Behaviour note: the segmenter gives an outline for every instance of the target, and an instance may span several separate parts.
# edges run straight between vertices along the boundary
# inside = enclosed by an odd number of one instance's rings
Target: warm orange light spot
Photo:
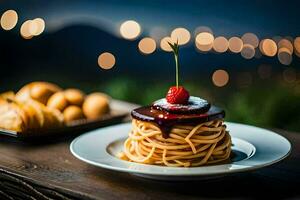
[[[115,56],[112,54],[108,52],[106,52],[101,54],[100,54],[98,58],[98,64],[101,68],[106,69],[111,69],[115,64]]]
[[[241,52],[241,54],[245,59],[249,59],[253,58],[255,54],[255,50],[253,46],[249,44],[244,44],[243,48]]]
[[[144,38],[139,42],[138,47],[141,52],[145,54],[150,54],[154,52],[156,48],[156,43],[154,39],[147,37],[148,38]]]
[[[260,49],[262,53],[263,54],[267,56],[272,57],[276,55],[277,51],[277,46],[275,42],[273,40],[269,39],[265,39],[261,41],[260,45]]]
[[[37,36],[39,35],[44,31],[45,27],[45,21],[41,18],[37,18],[31,21],[29,30],[31,34],[32,35]]]
[[[226,52],[228,48],[229,45],[227,39],[224,37],[219,37],[215,38],[215,39],[213,43],[213,48],[216,52],[221,53]]]
[[[12,10],[9,10],[5,11],[1,17],[0,23],[2,28],[5,30],[9,30],[13,29],[16,25],[18,21],[18,13],[17,15],[16,11]]]
[[[21,36],[25,39],[30,39],[34,36],[31,33],[32,26],[31,28],[31,26],[32,20],[28,20],[26,21],[21,25],[20,32]]]
[[[243,47],[243,42],[240,38],[236,37],[233,37],[229,39],[229,50],[234,53],[238,53],[241,52],[241,51]]]
[[[187,44],[190,40],[191,36],[189,31],[187,29],[183,28],[177,28],[172,31],[171,36],[172,41],[176,43],[178,40],[178,44],[181,45]]]
[[[165,51],[170,52],[172,51],[171,47],[169,46],[168,42],[172,42],[172,39],[169,37],[165,37],[161,40],[160,44],[160,48]]]
[[[300,55],[300,37],[296,37],[294,41],[295,54],[298,56]]]
[[[259,44],[259,40],[257,36],[253,33],[246,33],[241,37],[243,38],[241,38],[244,44],[248,44],[254,47],[255,48],[257,48]]]
[[[217,70],[213,73],[212,77],[212,81],[214,85],[218,87],[222,87],[226,85],[228,83],[229,79],[229,74],[224,70]]]
[[[132,20],[128,20],[121,24],[120,29],[120,33],[123,38],[130,40],[132,40],[136,38],[140,35],[141,31],[141,27],[140,26],[137,22]]]
[[[278,52],[278,56],[277,54],[280,63],[284,65],[290,65],[292,61],[292,55],[290,51],[291,50],[285,47],[281,47],[283,48],[279,48]]]
[[[289,53],[292,54],[293,52],[293,47],[292,42],[291,42],[287,39],[283,39],[279,41],[278,45],[278,49],[284,48],[288,49]]]
[[[213,48],[214,36],[210,33],[206,32],[203,32],[199,33],[196,37],[195,42],[197,49],[199,49],[201,51],[207,51],[211,50],[212,46]]]

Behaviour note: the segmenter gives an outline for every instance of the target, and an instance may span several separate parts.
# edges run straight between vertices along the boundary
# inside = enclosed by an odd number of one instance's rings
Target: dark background
[[[173,55],[158,49],[152,54],[144,55],[139,52],[137,45],[140,39],[145,36],[149,36],[150,31],[156,27],[163,27],[169,34],[175,27],[186,27],[192,34],[198,26],[207,26],[211,28],[215,36],[224,36],[228,39],[233,36],[241,36],[248,31],[254,33],[261,39],[278,36],[292,38],[300,36],[299,10],[300,5],[295,1],[195,1],[125,1],[118,0],[110,1],[23,1],[1,0],[0,5],[0,14],[9,9],[15,9],[20,17],[17,26],[11,31],[0,30],[0,93],[9,90],[17,90],[26,83],[37,80],[54,82],[64,87],[78,87],[86,92],[99,91],[107,92],[112,97],[141,104],[148,104],[155,100],[164,96],[169,87],[174,84],[175,75]],[[288,66],[282,65],[276,57],[257,56],[249,60],[244,59],[241,55],[228,52],[222,54],[210,53],[200,53],[196,51],[192,41],[180,49],[181,76],[181,83],[195,96],[200,96],[209,100],[216,105],[224,107],[227,113],[227,120],[251,124],[266,127],[275,127],[290,130],[300,130],[300,79],[299,70],[300,58],[293,54],[293,62]],[[46,23],[46,29],[41,35],[28,40],[23,39],[20,35],[20,26],[26,19],[32,19],[40,16]],[[118,29],[121,23],[131,19],[137,21],[141,26],[143,31],[141,36],[133,41],[124,40],[119,35]],[[98,55],[106,51],[113,53],[116,58],[116,65],[110,70],[103,70],[98,66],[97,61]],[[225,69],[229,74],[230,78],[228,84],[223,87],[217,87],[212,83],[211,76],[216,69]],[[263,77],[257,71],[263,67],[269,70],[269,76]],[[288,72],[294,78],[290,79],[285,78],[283,74]]]

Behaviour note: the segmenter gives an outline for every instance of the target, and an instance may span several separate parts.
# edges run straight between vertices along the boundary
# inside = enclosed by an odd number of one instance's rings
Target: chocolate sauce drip
[[[210,121],[217,119],[222,119],[226,116],[224,110],[214,106],[211,106],[209,110],[207,112],[201,113],[171,113],[164,110],[160,110],[155,108],[156,107],[148,106],[144,106],[146,107],[141,107],[136,109],[131,112],[131,114],[133,118],[138,120],[156,123],[160,128],[162,132],[164,138],[168,138],[169,137],[169,133],[172,128],[172,126],[179,124],[186,125],[193,125]]]

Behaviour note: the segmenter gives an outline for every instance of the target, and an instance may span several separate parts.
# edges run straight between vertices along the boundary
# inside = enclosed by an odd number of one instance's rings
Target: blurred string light
[[[234,53],[240,53],[243,47],[243,41],[238,37],[231,37],[229,40],[229,50]]]
[[[300,57],[300,37],[296,37],[294,41],[295,54],[299,57]]]
[[[278,42],[278,46],[279,50],[281,48],[287,48],[290,54],[294,53],[293,52],[293,45],[291,41],[285,38],[283,39],[282,39]]]
[[[246,59],[250,59],[254,57],[255,53],[255,48],[250,44],[244,44],[243,48],[241,52],[241,55]]]
[[[261,79],[267,79],[271,77],[272,69],[271,65],[267,65],[263,64],[264,65],[260,65],[258,68],[258,74]]]
[[[176,43],[178,40],[178,44],[181,45],[187,44],[190,40],[191,36],[189,31],[187,29],[180,27],[175,29],[171,32],[171,37],[172,41]]]
[[[41,18],[35,18],[37,19],[32,20],[30,24],[30,31],[33,36],[37,36],[41,34],[41,32],[42,34],[45,28],[45,21]]]
[[[212,34],[208,32],[202,32],[198,34],[197,35],[195,40],[195,44],[198,50],[206,52],[204,51],[210,51],[212,49],[214,41],[214,37],[213,34]]]
[[[278,43],[278,54],[277,54],[279,62],[284,65],[290,65],[292,61],[293,47],[292,43],[287,39],[285,38],[283,39],[281,39]]]
[[[29,20],[25,21],[21,26],[20,31],[21,36],[25,39],[31,39],[32,37],[40,35],[44,30],[45,28],[45,21],[41,18],[35,18],[37,19]]]
[[[100,54],[98,58],[98,65],[103,69],[110,69],[115,65],[116,59],[115,61],[115,56],[112,54],[108,52],[103,52],[105,53]]]
[[[139,50],[144,54],[149,54],[153,53],[156,49],[156,44],[155,40],[149,37],[148,37],[141,39],[138,45]]]
[[[247,44],[253,46],[255,48],[257,48],[259,44],[259,40],[257,36],[253,33],[246,33],[241,37],[243,38],[241,38],[244,44]]]
[[[216,38],[215,39],[213,43],[213,48],[216,52],[221,53],[223,53],[227,51],[228,49],[229,43],[228,45],[228,40],[224,37],[221,36]]]
[[[139,36],[141,32],[141,27],[138,22],[132,20],[128,20],[128,21],[123,22],[120,27],[120,33],[122,37],[129,40],[133,40]]]
[[[271,39],[265,39],[260,42],[259,48],[262,54],[267,56],[272,57],[276,55],[277,51],[277,46],[275,42]]]
[[[29,20],[25,21],[21,26],[20,31],[21,36],[25,39],[30,39],[34,36],[31,34],[30,28],[31,30],[30,26],[31,28],[31,20]]]
[[[297,80],[297,76],[296,72],[294,68],[287,68],[289,69],[285,69],[283,72],[283,77],[284,81],[286,81],[288,83],[293,83]]]
[[[296,37],[294,41],[294,47],[295,51],[294,51],[297,56],[300,57],[300,37]]]
[[[160,48],[165,51],[170,52],[172,51],[171,47],[169,46],[168,42],[172,42],[172,39],[169,37],[164,37],[160,42]]]
[[[292,55],[290,53],[289,49],[284,47],[282,49],[281,47],[278,51],[278,60],[279,60],[281,64],[286,65],[290,65],[292,61]]]
[[[18,21],[18,15],[16,11],[14,10],[8,10],[6,11],[2,14],[0,22],[1,26],[4,30],[9,30],[13,29],[16,25]]]
[[[229,74],[224,70],[218,69],[220,70],[216,70],[213,74],[212,77],[212,81],[214,85],[218,87],[222,87],[226,85],[228,83],[229,79]]]

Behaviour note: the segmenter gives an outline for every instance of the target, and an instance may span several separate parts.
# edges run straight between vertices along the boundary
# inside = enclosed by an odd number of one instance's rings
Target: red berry
[[[176,87],[177,86],[171,86],[166,96],[166,99],[168,103],[175,104],[187,104],[190,96],[189,97],[189,93],[184,87],[180,86]]]

